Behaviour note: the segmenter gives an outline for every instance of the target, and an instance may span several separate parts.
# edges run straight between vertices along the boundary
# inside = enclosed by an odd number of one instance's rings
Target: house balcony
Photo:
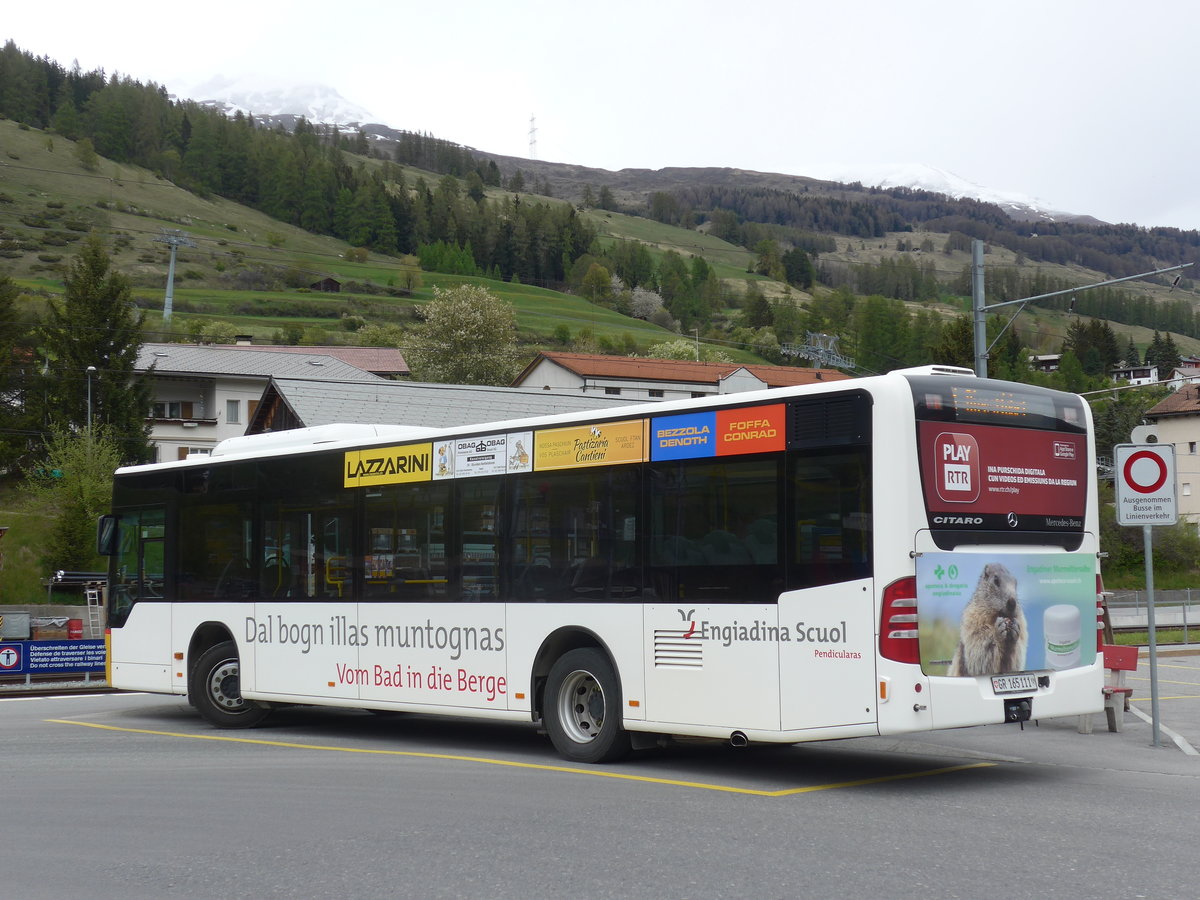
[[[187,418],[157,417],[152,416],[146,418],[154,427],[165,426],[179,426],[185,428],[196,428],[202,426],[216,426],[218,422],[217,418]]]

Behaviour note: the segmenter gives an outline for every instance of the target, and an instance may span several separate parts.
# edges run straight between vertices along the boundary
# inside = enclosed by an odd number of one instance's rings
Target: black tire
[[[594,648],[579,648],[568,652],[557,660],[548,675],[543,702],[545,728],[561,757],[574,762],[595,763],[613,761],[626,755],[630,748],[630,737],[621,725],[622,703],[619,684],[614,668],[605,654]]]
[[[244,728],[256,726],[270,713],[269,708],[244,700],[240,693],[240,664],[235,641],[226,641],[210,648],[201,655],[193,671],[189,687],[189,698],[202,717],[215,726],[223,728]]]

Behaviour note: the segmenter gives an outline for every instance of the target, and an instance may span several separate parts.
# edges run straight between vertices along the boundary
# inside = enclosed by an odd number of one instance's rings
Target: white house
[[[1184,385],[1200,383],[1200,368],[1192,365],[1182,365],[1173,370],[1169,385],[1173,390],[1177,390]]]
[[[1156,384],[1159,380],[1157,366],[1141,364],[1141,365],[1113,367],[1112,376],[1114,381],[1127,381],[1131,385],[1139,385]]]
[[[599,393],[608,396],[643,400],[680,399],[846,379],[848,376],[836,370],[764,365],[669,360],[545,351],[539,354],[511,384],[515,387],[533,390]]]
[[[1190,383],[1181,386],[1166,398],[1146,412],[1145,417],[1151,424],[1150,429],[1138,429],[1141,441],[1174,445],[1177,477],[1177,501],[1180,518],[1200,524],[1200,384]]]
[[[307,352],[280,353],[259,349],[180,344],[144,344],[139,352],[136,374],[151,379],[152,401],[148,416],[152,426],[150,441],[155,450],[155,461],[168,461],[210,452],[221,439],[243,435],[272,376],[318,381],[380,382],[384,379],[326,354]]]

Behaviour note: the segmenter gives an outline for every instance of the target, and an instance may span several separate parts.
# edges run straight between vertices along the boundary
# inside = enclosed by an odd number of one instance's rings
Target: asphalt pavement
[[[1152,708],[1152,678],[1147,649],[1141,650],[1137,670],[1126,674],[1125,685],[1132,688],[1129,710],[1122,713],[1122,731],[1110,732],[1104,711],[1092,715],[1092,733],[1080,734],[1078,716],[1032,721],[1019,725],[1004,724],[891,737],[859,739],[894,751],[924,753],[955,753],[964,757],[1050,766],[1069,765],[1154,774],[1194,775],[1200,772],[1200,646],[1160,650],[1157,655],[1158,719],[1156,744]]]
[[[1128,766],[1147,772],[1193,772],[1200,763],[1200,645],[1162,647],[1157,653],[1158,721],[1154,721],[1151,665],[1148,648],[1140,648],[1138,670],[1126,673],[1125,685],[1132,688],[1128,710],[1122,714],[1122,732],[1110,732],[1104,711],[1093,715],[1091,734],[1080,734],[1078,717],[1031,721],[1023,726],[1005,724],[901,736],[855,739],[859,743],[880,744],[910,752],[953,750],[970,757],[1018,760],[1050,765],[1066,762],[1103,767]],[[45,694],[108,689],[102,676],[90,679],[34,682],[28,685],[16,679],[0,683],[0,694],[23,693]],[[1041,740],[1031,741],[1023,735],[1024,729],[1037,729]]]
[[[1200,757],[1200,646],[1162,648],[1158,650],[1156,663],[1159,737],[1163,743],[1174,746],[1190,757]],[[1126,685],[1134,688],[1130,700],[1130,711],[1125,714],[1125,729],[1140,735],[1143,730],[1152,735],[1152,675],[1148,648],[1142,648],[1139,654],[1138,670],[1126,674]],[[1097,727],[1106,727],[1102,717],[1097,717]]]

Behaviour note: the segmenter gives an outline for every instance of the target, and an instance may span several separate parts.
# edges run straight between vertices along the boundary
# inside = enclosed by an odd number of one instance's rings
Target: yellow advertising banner
[[[543,471],[646,461],[648,442],[648,420],[627,420],[536,431],[534,438],[534,471]]]
[[[429,481],[432,476],[432,443],[425,443],[346,452],[344,456],[344,487],[348,488],[410,482]]]

